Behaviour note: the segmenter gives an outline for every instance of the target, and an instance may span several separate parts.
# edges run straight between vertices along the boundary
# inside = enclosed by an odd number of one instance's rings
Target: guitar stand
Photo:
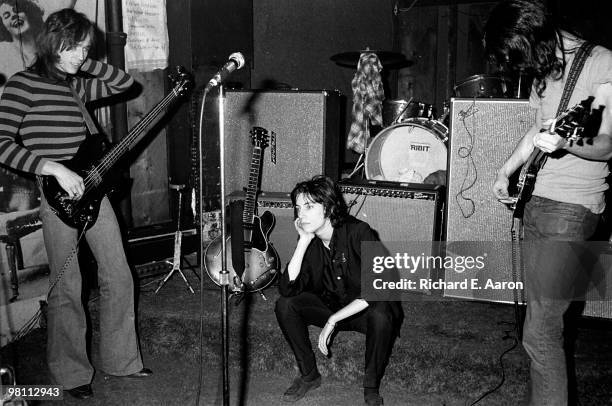
[[[169,187],[177,191],[178,197],[177,228],[175,232],[174,249],[173,261],[165,261],[172,266],[170,271],[160,283],[155,291],[155,295],[176,271],[178,272],[193,295],[195,292],[180,268],[181,262],[181,252],[182,232],[180,228],[181,222],[182,194],[182,190],[186,186],[182,184],[170,184]]]

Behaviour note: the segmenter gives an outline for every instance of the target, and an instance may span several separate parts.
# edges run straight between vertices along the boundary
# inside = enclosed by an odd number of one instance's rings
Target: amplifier
[[[378,181],[368,181],[366,182],[342,182],[340,186],[351,215],[368,223],[378,234],[380,239],[392,255],[403,253],[419,256],[437,256],[439,244],[434,242],[441,241],[441,229],[443,206],[443,186],[426,184],[382,182]],[[429,268],[426,275],[418,275],[425,278],[438,279],[439,269]],[[434,289],[420,288],[410,288],[411,293],[418,292],[430,294]]]
[[[441,241],[442,200],[443,187],[439,185],[372,181],[362,182],[350,182],[344,181],[339,184],[345,200],[349,208],[349,213],[357,218],[367,222],[378,232],[381,241]]]

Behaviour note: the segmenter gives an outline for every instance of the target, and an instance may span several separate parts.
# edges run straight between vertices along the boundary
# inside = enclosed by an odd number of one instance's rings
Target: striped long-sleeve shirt
[[[41,174],[42,167],[47,160],[58,161],[69,159],[73,157],[86,135],[86,128],[81,110],[70,89],[68,82],[49,79],[28,71],[23,71],[12,76],[6,84],[0,100],[0,162],[13,168],[27,172]],[[134,82],[132,77],[120,69],[98,61],[87,59],[80,69],[86,75],[77,75],[72,84],[83,101],[87,102],[120,93],[128,89]],[[16,141],[20,136],[23,146]]]

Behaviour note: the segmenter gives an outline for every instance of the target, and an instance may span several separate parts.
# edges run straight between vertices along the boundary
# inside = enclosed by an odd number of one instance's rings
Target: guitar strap
[[[235,272],[241,279],[244,272],[245,266],[244,234],[244,231],[242,217],[244,210],[244,200],[235,200],[229,203],[230,225],[231,246],[232,264]]]
[[[90,134],[94,136],[99,134],[97,127],[91,116],[77,92],[72,83],[70,83],[69,86],[74,98],[78,105],[80,109],[87,128]]]
[[[566,110],[570,99],[581,71],[584,65],[586,60],[594,47],[594,44],[587,41],[585,41],[578,50],[572,63],[560,102],[556,115],[557,118],[562,112]]]

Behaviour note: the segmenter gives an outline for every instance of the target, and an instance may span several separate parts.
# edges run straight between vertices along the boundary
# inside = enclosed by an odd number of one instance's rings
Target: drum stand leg
[[[179,273],[185,283],[193,295],[195,292],[180,268],[181,262],[181,252],[182,232],[180,229],[181,205],[182,201],[182,195],[181,191],[184,187],[184,185],[169,184],[171,189],[177,190],[178,194],[178,205],[177,224],[177,228],[175,232],[173,261],[165,261],[173,267],[166,276],[160,283],[155,291],[156,295],[161,288],[169,279],[173,275],[175,271]]]

